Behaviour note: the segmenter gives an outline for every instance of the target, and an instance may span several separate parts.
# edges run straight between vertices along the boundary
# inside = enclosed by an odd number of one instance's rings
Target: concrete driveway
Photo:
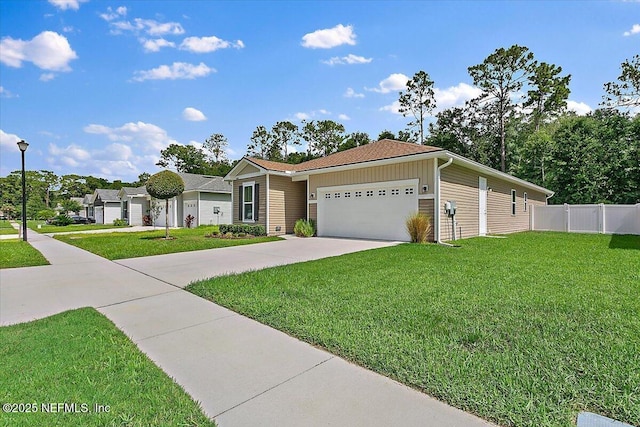
[[[242,271],[314,259],[385,246],[394,243],[337,239],[295,239],[245,246],[126,260],[115,263],[48,237],[34,233],[29,235],[30,241],[53,265],[0,270],[0,324],[5,325],[41,318],[66,310],[87,306],[95,307],[112,321],[144,352],[191,395],[220,426],[388,426],[491,426],[487,422],[391,380],[187,292],[180,288],[192,280],[234,271]]]

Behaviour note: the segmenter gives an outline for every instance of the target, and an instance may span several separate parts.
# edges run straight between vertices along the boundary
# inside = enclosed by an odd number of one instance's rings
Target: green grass
[[[40,252],[35,249],[27,242],[20,240],[0,240],[0,269],[44,265],[48,265],[49,263]]]
[[[192,251],[242,245],[280,240],[280,237],[260,237],[248,239],[228,239],[206,238],[204,234],[210,234],[213,230],[217,230],[217,226],[203,226],[189,229],[185,228],[170,230],[170,236],[176,238],[172,240],[164,240],[165,231],[161,228],[155,231],[116,233],[59,235],[54,238],[76,246],[111,260]]]
[[[0,235],[15,234],[19,234],[18,230],[14,229],[8,220],[0,220]]]
[[[45,221],[37,220],[29,220],[27,224],[29,228],[39,233],[63,233],[93,230],[121,228],[126,228],[129,226],[115,226],[111,224],[72,224],[64,226],[47,225]],[[37,229],[38,225],[40,225],[41,229]]]
[[[2,365],[0,372],[0,402],[36,404],[37,413],[0,413],[0,425],[27,426],[81,425],[88,426],[214,426],[214,422],[209,420],[185,391],[165,374],[105,317],[93,309],[85,308],[67,312],[33,322],[0,328],[0,358]],[[64,412],[44,413],[41,405],[51,403],[75,403],[79,412],[84,404],[93,412],[83,413]],[[94,404],[109,405],[109,412],[95,413]]]
[[[461,248],[408,244],[208,280],[189,285],[188,290],[422,391],[483,418],[507,426],[574,426],[578,411],[587,410],[640,426],[640,236],[614,236],[532,232],[510,235],[506,239],[478,238],[460,241]]]

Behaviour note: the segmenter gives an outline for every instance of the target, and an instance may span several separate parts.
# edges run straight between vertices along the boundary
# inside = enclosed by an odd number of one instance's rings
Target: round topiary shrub
[[[148,180],[146,184],[146,190],[153,198],[165,200],[165,239],[169,239],[168,202],[170,198],[180,195],[184,190],[184,183],[181,177],[176,173],[171,171],[165,170],[152,175]]]

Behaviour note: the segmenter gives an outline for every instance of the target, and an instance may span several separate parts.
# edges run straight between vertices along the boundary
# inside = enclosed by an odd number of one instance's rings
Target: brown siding
[[[453,239],[451,219],[444,213],[444,203],[449,200],[455,200],[457,204],[456,218],[457,224],[457,238],[476,237],[479,233],[479,176],[487,177],[487,187],[491,189],[487,194],[487,234],[501,234],[529,230],[529,215],[530,207],[525,213],[523,193],[527,192],[529,205],[545,205],[545,195],[498,178],[484,175],[478,172],[454,164],[441,170],[441,193],[440,197],[441,235],[442,240],[449,240]],[[516,215],[511,215],[511,189],[516,189]]]
[[[429,234],[428,240],[432,242],[435,240],[434,237],[434,199],[419,199],[418,204],[418,211],[423,214],[425,214],[430,217],[431,221],[431,230]]]
[[[309,220],[311,220],[315,222],[317,225],[317,203],[309,203],[308,206],[308,214]]]
[[[370,183],[377,182],[402,180],[419,178],[419,191],[422,195],[422,186],[426,184],[429,186],[427,193],[433,193],[434,189],[433,176],[433,160],[429,159],[427,160],[413,161],[381,166],[369,167],[365,167],[337,172],[328,172],[323,174],[313,175],[309,175],[309,192],[315,194],[317,200],[317,188],[342,185]]]
[[[257,224],[266,227],[266,175],[256,177],[233,181],[233,224],[240,224],[244,223],[238,218],[239,212],[239,199],[238,195],[243,183],[253,181],[257,184],[259,184],[259,198],[258,219]]]
[[[306,181],[294,182],[288,177],[269,175],[269,234],[279,234],[292,233],[296,220],[301,219],[306,219]],[[276,231],[277,226],[281,227],[281,231]]]

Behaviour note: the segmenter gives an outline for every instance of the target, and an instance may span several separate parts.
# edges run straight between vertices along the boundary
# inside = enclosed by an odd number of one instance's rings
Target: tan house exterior
[[[295,222],[299,218],[315,220],[319,236],[328,236],[408,241],[409,237],[403,226],[408,214],[419,211],[430,216],[433,224],[432,241],[445,241],[481,235],[510,233],[529,229],[529,214],[531,205],[543,205],[554,192],[495,170],[440,148],[385,139],[380,141],[295,165],[247,157],[243,158],[224,179],[232,182],[233,224],[259,224],[264,226],[270,235],[292,233]],[[454,202],[456,209],[453,217],[445,209],[447,202]]]

